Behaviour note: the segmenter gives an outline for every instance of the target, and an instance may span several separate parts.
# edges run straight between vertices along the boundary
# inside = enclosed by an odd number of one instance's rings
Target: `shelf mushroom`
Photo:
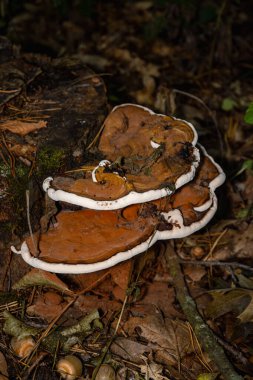
[[[20,253],[27,263],[33,266],[50,272],[75,274],[92,272],[108,268],[147,250],[157,241],[185,237],[204,227],[213,216],[217,208],[217,199],[214,190],[224,182],[225,176],[221,168],[206,152],[204,148],[200,147],[201,162],[194,179],[183,186],[172,195],[150,202],[136,204],[117,210],[102,210],[104,211],[86,209],[77,211],[63,211],[58,214],[58,224],[40,236],[39,242],[40,258],[33,257],[33,247],[31,238],[27,238],[19,251],[12,247],[13,252]]]
[[[196,148],[197,134],[194,127],[188,122],[168,116],[156,114],[148,108],[131,104],[124,104],[114,108],[106,119],[98,147],[99,151],[106,158],[99,163],[95,164],[91,172],[86,172],[85,177],[77,180],[58,178],[54,180],[51,176],[44,181],[43,188],[52,200],[67,202],[71,204],[96,210],[115,210],[131,205],[155,200],[169,195],[179,188],[193,179],[200,160],[199,150]]]

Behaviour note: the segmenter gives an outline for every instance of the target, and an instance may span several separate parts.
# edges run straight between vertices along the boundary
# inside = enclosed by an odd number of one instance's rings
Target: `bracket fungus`
[[[129,205],[147,202],[167,196],[194,178],[200,159],[199,151],[196,147],[197,135],[195,128],[188,122],[168,116],[157,114],[145,107],[129,104],[124,104],[114,108],[105,121],[98,148],[105,159],[95,165],[91,173],[87,172],[84,178],[73,181],[54,180],[50,177],[44,181],[43,186],[49,197],[56,201],[62,201],[96,210],[109,210],[120,209]]]
[[[89,176],[82,179],[65,178],[45,179],[44,189],[52,199],[66,202],[86,208],[76,211],[62,210],[57,216],[57,223],[46,232],[35,236],[38,242],[39,257],[35,257],[31,236],[27,238],[19,251],[12,247],[13,252],[20,253],[27,263],[33,266],[50,272],[75,274],[88,273],[108,268],[147,250],[157,241],[185,237],[204,227],[213,216],[217,208],[216,188],[224,182],[225,176],[220,166],[210,157],[202,146],[196,147],[197,139],[195,129],[188,123],[161,115],[157,115],[142,106],[124,105],[115,108],[106,120],[104,129],[100,138],[99,148],[106,156],[105,160],[94,166]],[[162,143],[166,147],[156,160],[151,162],[151,167],[161,171],[158,177],[155,172],[148,173],[142,170],[150,156],[151,149],[159,149]],[[115,166],[118,156],[125,162],[131,157],[133,165],[138,154],[142,162],[140,172],[133,172],[129,167]],[[112,194],[112,188],[120,190],[123,182],[132,190],[119,198]],[[113,184],[108,192],[100,191],[100,201],[94,195],[95,189],[112,180]],[[166,132],[176,131],[176,139]],[[149,179],[154,187],[150,189]],[[143,187],[136,184],[143,182]],[[117,119],[120,112],[121,121]],[[144,143],[140,142],[142,134]],[[168,191],[168,182],[171,186]],[[108,141],[112,141],[111,147]]]

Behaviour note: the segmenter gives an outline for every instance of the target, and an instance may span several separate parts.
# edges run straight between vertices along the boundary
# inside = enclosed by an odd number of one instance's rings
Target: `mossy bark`
[[[176,293],[177,298],[185,315],[192,327],[200,344],[213,362],[225,380],[243,380],[243,377],[238,374],[229,360],[224,351],[217,341],[214,334],[198,312],[196,304],[190,295],[185,282],[181,269],[178,257],[177,256],[172,245],[168,244],[165,254],[169,270],[172,278]]]
[[[107,100],[105,86],[102,79],[79,61],[71,58],[51,59],[47,57],[38,55],[23,55],[15,56],[15,52],[10,47],[10,52],[0,64],[0,77],[2,91],[0,95],[0,226],[1,233],[0,240],[0,261],[7,262],[6,256],[7,252],[6,248],[12,241],[16,244],[28,230],[26,214],[26,191],[29,190],[30,215],[33,232],[40,228],[40,219],[44,212],[44,193],[42,189],[42,182],[46,177],[55,175],[77,167],[84,164],[94,154],[86,149],[96,135],[102,124],[107,112]]]

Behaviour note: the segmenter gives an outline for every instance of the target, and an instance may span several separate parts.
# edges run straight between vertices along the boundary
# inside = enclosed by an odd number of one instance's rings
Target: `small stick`
[[[9,94],[13,93],[17,93],[15,92],[20,91],[20,89],[12,90],[6,90],[0,89],[0,93],[7,93],[5,94],[11,93]]]
[[[213,332],[203,319],[199,313],[196,304],[190,295],[183,276],[178,257],[172,245],[168,243],[165,252],[166,261],[172,278],[176,293],[177,298],[182,309],[185,315],[192,327],[198,340],[203,348],[210,358],[215,364],[222,375],[224,380],[243,380],[243,377],[237,373],[228,359],[222,347],[218,342]]]
[[[212,111],[206,104],[203,100],[196,96],[190,93],[176,89],[173,89],[172,92],[176,94],[177,93],[182,95],[187,96],[195,100],[201,104],[207,111],[213,122],[218,136],[220,148],[220,153],[222,157],[224,150],[224,149],[222,137],[221,133],[219,129],[217,120]]]
[[[211,248],[209,252],[205,258],[204,259],[205,262],[209,257],[211,257],[216,247],[221,239],[226,233],[228,230],[229,229],[225,229],[217,238]]]
[[[96,143],[102,132],[105,126],[105,124],[103,123],[98,132],[94,138],[91,142],[86,149],[87,151]]]
[[[126,303],[128,299],[128,295],[126,295],[123,303],[119,317],[117,323],[115,330],[113,335],[105,347],[103,351],[102,355],[99,359],[99,361],[96,367],[93,372],[92,376],[92,380],[95,380],[97,374],[99,370],[111,345],[116,336],[123,314],[123,313],[125,309]]]
[[[45,357],[49,355],[48,352],[41,352],[28,369],[26,374],[22,376],[22,378],[23,380],[27,380],[29,379],[31,374],[33,370],[37,368],[39,364]]]
[[[26,360],[26,364],[29,364],[35,352],[35,351],[39,346],[42,340],[48,336],[54,325],[67,310],[68,309],[72,306],[77,299],[79,295],[83,294],[91,290],[101,281],[107,276],[109,272],[107,272],[97,280],[81,291],[75,294],[71,301],[69,301],[66,305],[60,312],[51,322],[41,335],[36,344],[32,353],[28,356]]]
[[[116,336],[118,329],[120,325],[120,323],[122,319],[123,313],[125,309],[126,303],[128,299],[128,295],[126,295],[123,303],[119,317],[117,323],[114,333],[114,336]]]
[[[0,286],[1,286],[1,290],[5,289],[4,288],[5,282],[8,275],[8,271],[10,275],[11,262],[12,258],[12,254],[11,250],[9,256],[5,271],[4,272],[3,278],[2,282]],[[11,276],[9,276],[9,278],[8,291],[9,291],[11,286],[10,281]]]

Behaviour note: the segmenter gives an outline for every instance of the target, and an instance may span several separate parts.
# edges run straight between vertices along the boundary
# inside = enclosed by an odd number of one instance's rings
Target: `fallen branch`
[[[90,334],[92,330],[91,323],[100,317],[97,308],[89,314],[84,317],[78,322],[74,325],[67,327],[59,328],[46,335],[41,335],[36,344],[33,351],[33,354],[40,344],[46,349],[51,352],[54,352],[59,342],[60,342],[62,349],[68,352],[72,344],[73,346],[78,340],[82,340],[86,335]],[[15,317],[8,311],[4,311],[3,315],[5,318],[5,322],[3,327],[3,331],[7,334],[11,336],[16,337],[19,339],[29,336],[37,337],[41,333],[41,329],[36,327],[32,327]],[[43,336],[43,339],[40,337]]]
[[[215,364],[217,368],[225,380],[244,380],[234,369],[227,357],[223,349],[219,344],[215,336],[212,331],[202,318],[198,311],[195,303],[189,293],[183,276],[178,258],[172,245],[168,244],[165,253],[165,254],[170,273],[172,278],[176,293],[177,298],[184,313],[191,325],[201,345],[210,358]]]

